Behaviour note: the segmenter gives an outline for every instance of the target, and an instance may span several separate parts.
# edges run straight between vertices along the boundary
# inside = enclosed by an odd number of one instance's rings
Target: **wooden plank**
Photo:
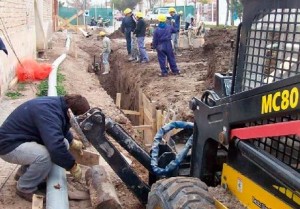
[[[83,155],[81,155],[76,151],[71,149],[70,151],[78,164],[80,164],[88,166],[99,165],[99,154],[86,150],[83,150]]]
[[[38,195],[34,194],[32,198],[32,209],[43,209],[43,202],[44,196],[42,195]]]
[[[141,125],[137,126],[133,126],[133,129],[151,129],[152,127],[152,125]]]
[[[143,94],[141,89],[139,89],[139,110],[140,114],[139,119],[139,124],[142,125],[144,124],[144,112],[143,101],[142,97],[143,99]]]
[[[124,114],[133,115],[138,115],[139,117],[140,113],[140,112],[130,110],[126,110],[122,109],[122,111]]]
[[[157,132],[162,126],[162,110],[157,110],[156,113],[156,127],[157,125],[156,130]]]
[[[151,111],[152,110],[144,109],[144,122],[146,119],[147,117],[147,121],[153,122],[153,116],[151,115],[153,115]],[[145,122],[143,123],[146,124]]]
[[[143,96],[143,102],[144,110],[148,110],[149,113],[151,113],[151,118],[154,117],[155,117],[156,111],[154,111],[155,107],[154,108],[154,103],[151,102],[145,95],[144,93]]]
[[[117,93],[116,96],[116,105],[120,110],[121,106],[121,93]]]
[[[64,27],[70,24],[70,22],[76,18],[84,13],[84,12],[85,11],[81,10],[76,14],[75,14],[69,18],[65,20],[64,26],[63,24],[62,26]]]

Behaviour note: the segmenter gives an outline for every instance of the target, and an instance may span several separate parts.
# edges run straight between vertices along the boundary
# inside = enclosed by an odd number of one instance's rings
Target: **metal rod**
[[[238,140],[236,140],[235,143],[236,147],[241,151],[242,155],[259,167],[271,176],[272,176],[276,179],[279,180],[285,185],[291,189],[295,191],[299,191],[300,189],[300,174],[295,171],[274,157],[267,153],[264,153],[248,143]]]
[[[131,136],[127,134],[127,133],[121,126],[110,119],[106,118],[105,122],[106,124],[106,132],[111,136],[126,150],[137,160],[150,172],[152,172],[151,162],[151,158],[149,154],[138,144],[136,142]]]

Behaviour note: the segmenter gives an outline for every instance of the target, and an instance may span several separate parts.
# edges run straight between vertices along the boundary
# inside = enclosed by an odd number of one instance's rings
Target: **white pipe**
[[[46,205],[46,209],[69,209],[68,193],[67,188],[67,183],[65,169],[53,163],[52,168],[47,179],[47,184]],[[56,90],[57,82],[57,71],[60,64],[64,61],[66,57],[66,53],[64,53],[53,62],[52,66],[52,70],[49,76],[48,83],[48,96],[57,96],[57,88]],[[66,50],[68,51],[70,47],[70,37],[67,33]]]

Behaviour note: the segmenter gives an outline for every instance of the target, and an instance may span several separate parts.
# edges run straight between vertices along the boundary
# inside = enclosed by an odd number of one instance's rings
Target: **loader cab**
[[[300,1],[296,0],[287,1],[275,0],[251,0],[242,2],[244,7],[243,22],[238,28],[237,47],[231,81],[226,83],[227,75],[215,74],[215,90],[206,91],[201,98],[193,98],[189,104],[194,113],[195,123],[191,165],[191,176],[199,178],[209,185],[216,185],[218,179],[222,180],[221,185],[229,190],[244,204],[251,208],[255,208],[262,205],[266,208],[300,208],[300,147],[299,134],[296,130],[300,122],[299,88],[300,72],[300,35],[299,31],[300,25]],[[227,153],[225,158],[220,158],[220,151]],[[223,159],[222,167],[220,170],[219,159]]]

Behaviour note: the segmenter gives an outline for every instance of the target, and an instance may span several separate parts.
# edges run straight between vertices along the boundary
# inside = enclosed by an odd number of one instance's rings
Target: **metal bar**
[[[283,122],[278,123],[262,125],[243,128],[239,128],[231,130],[231,134],[230,138],[232,139],[236,137],[240,139],[241,140],[245,140],[257,138],[272,137],[283,136],[292,135],[296,135],[300,136],[300,120],[295,121]]]
[[[149,186],[139,178],[138,174],[133,170],[121,154],[111,142],[110,142],[105,135],[105,117],[103,113],[99,110],[100,111],[91,110],[95,112],[90,115],[83,121],[80,124],[81,128],[88,139],[95,148],[100,154],[127,186],[143,204],[147,203],[148,194],[150,190]],[[108,123],[108,127],[110,134],[116,136],[119,140],[119,136],[117,133],[113,134],[113,130],[121,133],[121,136],[124,136],[123,131],[117,126],[113,123]],[[129,146],[131,145],[135,147],[134,143],[127,140],[125,142],[129,142]]]
[[[235,49],[234,62],[233,68],[232,81],[231,91],[231,95],[234,94],[235,83],[237,71],[237,64],[239,48],[240,39],[240,35],[242,26],[242,23],[240,23],[237,30],[236,43]]]
[[[259,150],[257,149],[253,146],[248,143],[238,140],[235,141],[235,146],[241,151],[242,155],[259,167],[271,176],[280,181],[285,185],[294,191],[300,191],[300,174],[296,171],[292,169],[274,157],[267,153]]]
[[[136,142],[131,136],[127,134],[127,133],[121,126],[110,119],[106,119],[106,132],[111,136],[126,150],[137,160],[150,172],[152,171],[151,162],[151,158],[149,154],[138,144]]]

